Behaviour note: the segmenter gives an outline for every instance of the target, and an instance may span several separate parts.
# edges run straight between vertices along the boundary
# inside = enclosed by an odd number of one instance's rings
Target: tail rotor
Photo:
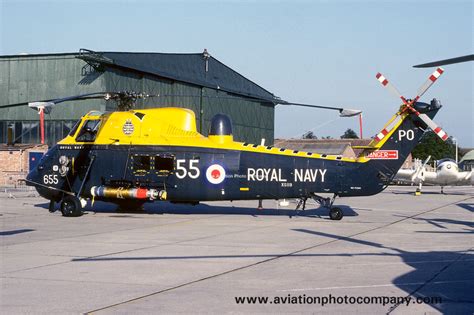
[[[419,89],[417,95],[414,99],[407,99],[399,92],[397,88],[386,79],[387,78],[380,73],[377,72],[376,79],[393,94],[400,98],[403,103],[399,113],[402,113],[408,111],[412,112],[440,137],[445,142],[448,138],[447,133],[440,127],[430,118],[425,114],[418,111],[414,106],[416,103],[437,80],[445,71],[440,67],[439,67],[429,76],[427,80]],[[383,131],[377,135],[376,140],[380,141],[384,137],[380,137]]]

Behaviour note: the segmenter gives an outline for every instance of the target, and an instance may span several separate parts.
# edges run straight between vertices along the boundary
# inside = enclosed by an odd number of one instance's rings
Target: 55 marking
[[[177,162],[176,167],[177,171],[176,174],[177,178],[182,179],[183,179],[187,176],[192,179],[194,179],[198,178],[200,174],[200,169],[196,166],[195,166],[199,161],[200,160],[194,159],[189,160],[189,167],[187,168],[183,165],[187,163],[185,159],[179,159],[175,162]]]

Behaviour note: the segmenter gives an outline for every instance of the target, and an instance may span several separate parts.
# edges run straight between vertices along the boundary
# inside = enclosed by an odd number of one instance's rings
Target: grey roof
[[[0,59],[19,58],[31,58],[73,56],[89,62],[129,69],[195,85],[216,89],[239,95],[275,103],[275,95],[232,69],[213,57],[209,55],[207,71],[206,73],[206,60],[203,53],[156,53],[134,52],[97,52],[85,49],[81,49],[79,53],[58,53],[38,54],[0,55]]]
[[[346,141],[345,142],[339,141],[327,141],[295,139],[283,140],[285,139],[275,139],[275,146],[279,147],[283,147],[287,149],[298,150],[302,151],[322,154],[335,155],[353,155],[350,142]]]
[[[465,161],[469,161],[474,160],[474,150],[470,150],[472,151],[467,152],[460,161],[460,163],[464,162]]]
[[[210,55],[207,59],[207,72],[206,69],[206,60],[203,53],[194,53],[190,54],[178,53],[145,53],[123,52],[95,52],[82,49],[79,58],[89,61],[130,69],[137,71],[188,83],[201,86],[217,89],[232,93],[271,102],[275,100],[275,96],[270,92],[225,65]]]

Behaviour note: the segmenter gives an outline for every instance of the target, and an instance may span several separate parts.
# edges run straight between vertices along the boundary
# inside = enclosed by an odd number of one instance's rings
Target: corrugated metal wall
[[[207,135],[210,121],[215,114],[224,113],[230,116],[233,122],[235,140],[256,143],[260,143],[261,138],[265,138],[267,144],[273,143],[274,135],[274,107],[270,104],[253,101],[221,91],[188,84],[137,72],[108,67],[102,72],[96,71],[83,61],[72,55],[54,55],[48,56],[0,58],[0,105],[55,98],[86,93],[104,91],[122,91],[126,90],[141,91],[151,94],[159,94],[161,97],[145,100],[138,100],[137,108],[147,108],[173,106],[192,109],[196,114],[196,124],[203,134]],[[46,115],[46,137],[50,145],[61,139],[70,129],[72,122],[91,110],[115,110],[115,103],[98,100],[89,100],[59,104],[50,115]],[[37,112],[25,106],[16,108],[0,109],[0,140],[5,143],[7,124],[15,125],[15,138],[24,135],[17,140],[20,142],[29,142],[39,139],[38,116]]]
[[[104,85],[101,79],[90,82],[83,82],[86,77],[84,72],[88,66],[82,61],[72,56],[64,56],[30,57],[6,58],[0,58],[0,105],[39,100],[49,99],[92,92],[103,91]],[[95,109],[105,110],[105,102],[97,100],[77,102],[70,102],[59,105],[47,118],[55,120],[66,120],[77,119],[90,110]],[[38,113],[26,106],[16,108],[0,109],[0,119],[17,120],[38,120]]]

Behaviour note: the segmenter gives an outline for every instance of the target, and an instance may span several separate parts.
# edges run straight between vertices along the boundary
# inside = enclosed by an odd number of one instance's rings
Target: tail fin
[[[363,148],[359,158],[368,158],[370,165],[381,172],[382,176],[387,181],[392,179],[414,148],[420,141],[428,126],[414,113],[406,111],[402,112],[398,111],[384,127],[380,133],[373,139],[369,145]],[[441,107],[440,101],[433,99],[430,104],[418,102],[414,106],[420,113],[424,113],[432,119]]]

